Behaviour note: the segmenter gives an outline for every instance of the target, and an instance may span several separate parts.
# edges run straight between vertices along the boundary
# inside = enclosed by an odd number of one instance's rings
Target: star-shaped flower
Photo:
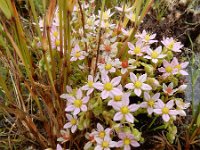
[[[68,101],[67,107],[66,107],[65,111],[69,112],[73,112],[73,115],[76,115],[82,111],[84,112],[87,111],[87,107],[86,105],[89,100],[89,96],[87,96],[83,97],[82,92],[80,89],[78,89],[75,96],[71,96],[69,95],[66,97]]]
[[[103,73],[101,76],[102,83],[99,82],[95,83],[94,82],[94,87],[97,89],[102,91],[101,95],[102,99],[105,99],[109,97],[113,97],[111,96],[122,94],[122,91],[118,88],[117,87],[119,84],[121,80],[121,76],[120,76],[113,78],[110,82],[110,80],[107,74]]]
[[[138,77],[133,73],[131,71],[130,76],[130,78],[132,82],[133,83],[129,83],[124,86],[128,89],[134,89],[134,93],[138,96],[140,96],[143,90],[144,91],[148,91],[152,89],[153,88],[149,85],[144,83],[145,82],[147,78],[147,74],[144,74]]]
[[[162,100],[158,100],[156,104],[156,106],[154,110],[154,114],[155,113],[159,115],[162,115],[163,120],[166,122],[168,122],[170,120],[170,116],[176,116],[178,114],[177,110],[172,109],[174,105],[174,101],[172,100],[169,101],[165,104]]]
[[[117,104],[115,103],[112,105],[115,110],[118,111],[114,116],[113,120],[116,121],[118,121],[124,119],[128,122],[132,123],[134,122],[134,118],[132,114],[132,112],[134,112],[138,110],[139,109],[139,105],[135,104],[133,104],[129,105],[129,98],[127,98],[123,100],[122,103],[117,103]]]
[[[160,46],[153,51],[150,49],[147,50],[146,53],[149,54],[143,57],[151,60],[152,60],[152,62],[156,64],[158,61],[158,59],[161,59],[165,57],[166,55],[165,54],[161,54],[162,50],[162,47]]]

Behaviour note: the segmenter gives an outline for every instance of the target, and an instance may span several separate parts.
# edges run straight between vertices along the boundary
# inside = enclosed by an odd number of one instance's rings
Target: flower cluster
[[[88,4],[84,2],[82,7],[86,15],[84,27],[78,26],[77,23],[81,11],[76,4],[72,16],[72,34],[74,38],[72,40],[72,49],[70,57],[72,65],[73,75],[69,80],[71,87],[67,86],[67,92],[59,97],[66,100],[66,123],[63,128],[72,134],[88,129],[84,137],[88,140],[83,149],[108,150],[114,147],[129,150],[133,147],[138,147],[145,140],[142,136],[142,131],[139,124],[142,119],[139,114],[146,114],[146,118],[152,121],[160,117],[168,130],[173,126],[177,116],[186,116],[185,109],[189,108],[189,103],[185,103],[183,99],[178,96],[185,90],[186,86],[179,80],[188,74],[185,70],[189,62],[179,61],[177,56],[181,51],[183,45],[172,38],[164,38],[160,41],[156,40],[156,35],[143,30],[142,33],[138,32],[133,41],[124,42],[132,32],[128,27],[119,24],[113,19],[114,13],[109,9],[102,12],[100,10],[98,15],[94,15],[93,9],[89,9]],[[134,15],[132,11],[132,7],[126,6],[124,8],[120,7],[116,7],[117,13],[124,13],[127,20],[134,23]],[[53,48],[59,47],[57,32],[52,27],[52,42],[55,46]],[[101,31],[100,44],[96,38],[100,26]],[[96,58],[97,65],[93,65],[93,59],[90,58]],[[96,49],[98,52],[99,57],[96,57]],[[124,44],[126,48],[121,48]],[[76,74],[80,74],[79,78]],[[91,60],[91,65],[88,65]]]

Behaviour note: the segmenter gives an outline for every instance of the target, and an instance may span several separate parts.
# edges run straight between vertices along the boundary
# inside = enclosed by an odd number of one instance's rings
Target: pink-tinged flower
[[[108,59],[107,57],[105,63],[99,63],[98,65],[99,71],[102,73],[104,73],[108,74],[109,72],[112,73],[116,72],[115,63],[114,59],[113,61],[109,56]]]
[[[169,37],[165,38],[161,41],[166,48],[175,52],[181,52],[181,50],[180,49],[184,46],[180,43],[182,42],[177,42],[172,38],[167,38]]]
[[[66,116],[69,121],[69,122],[64,125],[65,130],[66,129],[71,128],[71,132],[74,133],[75,133],[75,132],[77,129],[78,121],[77,116],[73,116],[69,114],[66,114]]]
[[[172,61],[175,66],[175,68],[177,68],[178,73],[182,75],[188,75],[188,74],[184,69],[188,66],[189,62],[187,62],[179,63],[177,58],[175,56]]]
[[[178,112],[177,111],[172,109],[174,105],[174,101],[172,100],[168,101],[166,105],[162,100],[158,100],[155,106],[154,113],[159,114],[157,115],[162,115],[163,120],[166,122],[167,122],[169,121],[171,116],[172,116],[172,117],[177,115]]]
[[[129,37],[131,34],[133,30],[134,29],[126,30],[123,28],[121,30],[123,35],[127,37]]]
[[[101,76],[102,83],[98,82],[93,84],[95,88],[102,91],[101,95],[102,99],[105,99],[109,97],[113,97],[111,96],[122,94],[122,91],[118,88],[116,87],[120,84],[121,78],[121,76],[120,76],[113,78],[110,82],[110,80],[107,74],[103,73]]]
[[[73,48],[71,53],[71,57],[70,61],[72,61],[83,60],[87,54],[86,52],[81,50],[78,44],[76,44],[74,48]]]
[[[159,96],[160,98],[160,93],[157,93],[151,97],[149,93],[145,92],[144,91],[144,96],[145,102],[142,102],[140,105],[141,108],[147,108],[147,111],[150,116],[153,112],[155,105],[155,103],[159,100],[160,100]]]
[[[94,90],[94,86],[93,86],[96,81],[97,83],[97,81],[99,77],[98,74],[94,80],[92,75],[89,75],[88,78],[88,83],[80,89],[85,90],[87,90],[87,96],[91,94]]]
[[[149,85],[144,83],[145,82],[147,78],[147,74],[142,74],[144,75],[139,76],[139,78],[133,73],[131,71],[130,76],[130,80],[131,78],[132,83],[129,83],[124,86],[128,89],[134,89],[134,93],[138,96],[140,96],[142,92],[142,90],[144,91],[148,91],[152,89],[153,88]]]
[[[144,30],[143,31],[141,34],[136,34],[135,37],[140,39],[144,42],[150,44],[157,42],[159,41],[153,39],[156,37],[156,34],[152,34],[152,35],[148,33]]]
[[[179,89],[173,89],[173,82],[171,82],[167,87],[165,83],[163,83],[163,89],[164,93],[170,96],[171,96]]]
[[[91,134],[92,137],[93,135],[94,139],[99,138],[104,139],[105,136],[110,136],[111,132],[111,128],[108,128],[104,129],[102,125],[99,123],[97,123],[97,130],[94,130]]]
[[[184,84],[180,86],[179,85],[178,90],[179,92],[183,92],[187,87],[187,86],[188,85]]]
[[[162,77],[163,76],[165,78],[171,75],[173,75],[177,74],[178,69],[175,67],[175,63],[172,61],[171,63],[167,62],[169,61],[163,60],[163,66],[165,67],[158,68],[158,71],[163,73]]]
[[[64,143],[70,140],[71,136],[70,138],[70,133],[68,129],[66,130],[62,130],[60,131],[61,135],[62,136],[58,138],[57,141],[63,143]]]
[[[120,140],[120,141],[117,142],[116,146],[119,147],[123,147],[124,149],[125,150],[131,150],[131,146],[134,147],[139,147],[140,145],[135,139],[133,135],[129,133],[119,133],[118,136]]]
[[[128,42],[128,46],[130,50],[128,52],[129,54],[139,56],[143,56],[143,53],[147,51],[148,48],[149,50],[149,46],[144,46],[142,42],[143,41],[138,41],[137,40],[136,45],[135,47],[132,43]]]
[[[92,133],[88,133],[88,131],[85,135],[85,138],[89,140],[84,146],[84,150],[86,150],[90,149],[95,142],[94,135]]]
[[[97,146],[93,149],[96,150],[110,150],[110,148],[112,148],[116,146],[116,142],[112,141],[112,140],[109,136],[105,136],[104,139],[98,138],[95,139],[97,143]]]
[[[63,150],[60,144],[57,144],[56,150]]]
[[[102,55],[106,57],[107,56],[111,57],[115,57],[118,51],[117,45],[119,44],[117,42],[111,43],[111,40],[107,40],[107,39],[102,43],[104,44],[100,45],[100,50],[104,51],[103,52],[103,54]]]
[[[67,97],[68,103],[66,108],[65,111],[69,112],[73,112],[74,117],[76,115],[82,111],[84,112],[87,111],[87,107],[86,105],[89,100],[89,96],[87,96],[83,97],[82,92],[80,89],[78,89],[75,96],[72,96],[68,95]]]
[[[128,71],[131,70],[135,69],[136,67],[134,64],[135,60],[133,59],[129,59],[127,60],[119,61],[118,59],[117,65],[118,63],[118,68],[121,68],[121,73],[124,74]]]
[[[186,112],[183,110],[188,108],[189,106],[190,108],[190,103],[185,103],[181,100],[177,99],[175,99],[175,103],[177,107],[176,109],[178,113],[178,115],[182,116],[186,116]]]
[[[118,10],[118,11],[127,13],[131,11],[133,8],[134,7],[130,7],[127,5],[126,4],[124,8],[123,6],[121,7],[116,7],[114,8]]]
[[[130,93],[125,93],[123,92],[124,93],[112,96],[112,99],[108,102],[108,106],[113,106],[115,104],[121,104],[124,100],[129,99]],[[119,85],[118,88],[122,91],[123,91],[123,89],[121,85]]]
[[[128,122],[134,123],[132,122],[134,122],[134,118],[132,114],[132,112],[134,112],[138,110],[139,109],[139,105],[135,104],[133,104],[129,105],[129,98],[127,98],[123,100],[122,103],[115,103],[112,105],[115,110],[118,111],[114,116],[113,120],[116,121],[118,121],[124,119]]]
[[[156,64],[158,61],[158,59],[161,59],[165,57],[166,55],[165,54],[161,54],[162,50],[162,47],[160,46],[153,51],[150,49],[147,50],[146,53],[149,54],[143,57],[151,60],[152,60],[152,62]]]

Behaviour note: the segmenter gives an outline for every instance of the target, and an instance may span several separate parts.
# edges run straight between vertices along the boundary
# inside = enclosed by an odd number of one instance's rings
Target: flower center
[[[122,108],[121,106],[121,113],[125,115],[125,114],[129,113],[129,108],[127,106],[123,106]]]
[[[176,68],[179,70],[181,70],[181,68],[182,68],[180,64],[179,64],[175,66],[177,67]]]
[[[112,67],[112,65],[110,64],[106,64],[105,66],[105,70],[110,70]]]
[[[78,99],[74,101],[74,106],[78,108],[80,108],[82,105],[82,101]]]
[[[145,40],[148,41],[150,40],[150,35],[148,33],[145,37]]]
[[[54,37],[57,37],[58,36],[58,32],[56,31],[54,32],[53,33]]]
[[[99,137],[102,138],[106,137],[105,136],[105,131],[100,131],[99,133]]]
[[[162,109],[162,113],[165,114],[169,114],[169,108],[165,107],[163,108]]]
[[[121,65],[123,68],[127,68],[128,66],[128,60],[125,60],[124,62],[123,60]]]
[[[167,66],[166,68],[166,72],[169,73],[171,73],[173,69],[172,68],[171,66]]]
[[[107,20],[109,17],[108,13],[107,12],[103,12],[102,20],[103,18],[103,20]]]
[[[91,88],[93,87],[93,81],[88,81],[88,87]]]
[[[153,107],[155,102],[153,101],[155,100],[150,100],[147,102],[148,106]]]
[[[174,41],[173,41],[168,45],[168,49],[171,49],[169,50],[173,49],[174,45]]]
[[[109,147],[109,143],[107,141],[103,141],[102,144],[103,149],[104,148],[108,148]]]
[[[55,43],[56,46],[59,46],[60,44],[60,40],[56,40]]]
[[[122,97],[121,95],[117,95],[119,96],[114,96],[114,101],[121,101]]]
[[[81,55],[81,53],[80,52],[76,52],[75,57],[79,58]]]
[[[141,52],[141,48],[140,47],[136,47],[134,50],[135,55],[136,54],[140,54]]]
[[[70,119],[72,120],[70,121],[72,125],[76,125],[77,121],[77,120],[73,118],[74,119]]]
[[[168,94],[172,93],[173,89],[170,87],[169,86],[166,90],[166,91]]]
[[[104,84],[104,89],[108,91],[112,90],[113,89],[113,85],[109,82]]]
[[[142,84],[142,82],[138,81],[136,81],[134,85],[135,85],[136,88],[141,88]]]
[[[157,58],[159,54],[157,53],[159,52],[153,51],[151,55],[152,58],[155,59]]]
[[[125,138],[124,141],[124,145],[130,145],[130,141],[131,142],[129,138]]]
[[[109,45],[104,45],[105,50],[106,52],[110,52],[111,50],[111,46]]]

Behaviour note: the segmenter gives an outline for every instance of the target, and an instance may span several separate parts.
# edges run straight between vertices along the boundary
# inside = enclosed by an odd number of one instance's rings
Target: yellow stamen
[[[130,145],[130,141],[131,142],[129,138],[125,138],[124,141],[124,145]]]
[[[74,119],[70,119],[72,120],[70,121],[72,125],[76,125],[77,121],[77,120],[73,118]]]
[[[157,53],[159,52],[153,51],[151,55],[152,58],[155,59],[157,58],[159,54]]]
[[[82,105],[82,101],[78,99],[74,101],[74,106],[78,108],[80,108]]]
[[[93,82],[92,81],[88,81],[88,87],[91,88],[93,87]]]
[[[121,101],[122,97],[121,95],[117,95],[119,96],[114,96],[114,101]]]
[[[109,82],[104,84],[104,89],[108,91],[112,90],[113,89],[113,85]]]
[[[103,141],[102,144],[103,149],[104,148],[108,148],[109,147],[109,143],[107,141]]]
[[[165,107],[163,108],[162,109],[162,113],[165,114],[169,114],[169,108]]]
[[[173,69],[171,66],[167,66],[165,69],[167,73],[171,73]]]
[[[99,137],[102,138],[106,137],[105,136],[105,131],[100,131],[99,133]]]
[[[105,66],[105,70],[110,70],[112,67],[112,65],[110,64],[106,64]]]
[[[141,48],[139,47],[135,47],[134,52],[136,54],[142,53],[141,52]]]
[[[76,52],[75,57],[79,58],[81,55],[81,53],[80,52]]]
[[[122,106],[120,110],[121,112],[121,113],[125,115],[125,114],[129,113],[129,108],[127,106],[123,106],[123,108]]]
[[[154,100],[150,100],[147,102],[148,106],[153,107],[155,103]]]
[[[138,81],[136,81],[134,85],[135,85],[136,88],[141,88],[142,84],[142,82]]]

